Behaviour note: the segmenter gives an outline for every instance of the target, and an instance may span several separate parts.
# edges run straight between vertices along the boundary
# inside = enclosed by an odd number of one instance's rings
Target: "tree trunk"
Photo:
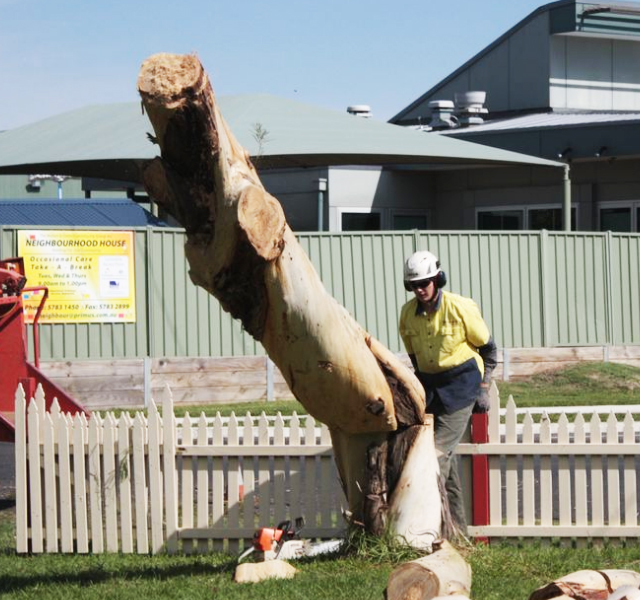
[[[363,520],[371,532],[385,528],[389,512],[398,523],[407,523],[412,532],[396,529],[396,533],[423,546],[433,539],[432,532],[421,536],[420,532],[438,529],[439,501],[432,424],[425,416],[424,390],[411,371],[391,352],[371,336],[327,293],[318,275],[287,224],[280,203],[264,190],[246,151],[237,143],[221,116],[207,76],[196,56],[159,54],[143,62],[137,86],[156,135],[151,138],[160,146],[161,156],[148,163],[143,177],[148,193],[186,228],[186,252],[192,281],[210,292],[264,348],[282,373],[293,394],[315,418],[329,425],[341,478],[354,520]],[[420,460],[425,464],[414,485],[435,501],[426,511],[424,500],[405,506],[405,492],[394,493],[395,482],[402,481],[403,490],[420,469]],[[410,477],[402,469],[406,456],[412,468]],[[412,451],[413,441],[420,440],[418,452]],[[398,506],[389,505],[388,498],[398,498]]]

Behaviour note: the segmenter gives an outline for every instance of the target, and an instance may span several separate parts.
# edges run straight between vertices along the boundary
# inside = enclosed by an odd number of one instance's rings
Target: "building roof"
[[[631,158],[640,156],[640,113],[588,112],[546,112],[503,119],[489,120],[482,124],[437,131],[437,136],[459,139],[552,159],[578,161],[607,160],[614,158]]]
[[[465,132],[470,133],[476,133],[514,131],[536,129],[619,124],[640,124],[640,112],[556,112],[550,111],[548,112],[531,114],[508,118],[490,120],[464,129],[454,128],[438,132],[446,135]]]
[[[428,136],[403,127],[268,95],[222,96],[218,101],[224,117],[237,139],[257,161],[259,168],[347,165],[421,165],[425,167],[441,165],[533,165],[559,167],[557,162],[439,136]],[[0,134],[0,174],[35,173],[39,172],[140,182],[141,167],[158,153],[158,148],[149,141],[151,126],[139,103],[126,103],[91,106],[59,115]],[[265,132],[259,144],[257,128]]]
[[[438,99],[439,91],[474,66],[499,47],[502,43],[543,13],[549,13],[548,31],[550,35],[561,35],[631,39],[636,40],[640,39],[640,2],[627,2],[616,0],[593,0],[584,2],[579,0],[559,0],[538,7],[524,18],[416,99],[389,120],[390,123],[400,123],[411,118],[412,111],[431,99]]]
[[[40,199],[30,200],[0,200],[0,223],[4,225],[36,226],[113,227],[128,227],[167,226],[167,224],[156,217],[139,205],[128,199],[78,199],[74,200]]]

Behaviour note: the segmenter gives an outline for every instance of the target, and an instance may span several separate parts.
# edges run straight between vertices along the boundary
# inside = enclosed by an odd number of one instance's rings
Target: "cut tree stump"
[[[386,600],[432,600],[440,596],[444,597],[454,595],[469,596],[471,587],[471,568],[453,546],[444,540],[432,554],[403,564],[395,569],[390,575],[386,591]]]
[[[283,560],[277,559],[254,563],[242,563],[237,566],[234,575],[234,581],[237,583],[255,583],[269,579],[290,579],[294,577],[297,572],[297,569]]]

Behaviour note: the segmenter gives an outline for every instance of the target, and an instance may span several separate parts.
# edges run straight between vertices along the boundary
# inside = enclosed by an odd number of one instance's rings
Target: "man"
[[[413,366],[427,394],[427,412],[434,415],[435,446],[441,453],[439,460],[440,472],[446,488],[453,523],[462,535],[466,535],[466,520],[458,471],[455,450],[468,425],[473,412],[486,412],[489,408],[488,390],[497,361],[497,348],[474,300],[441,290],[447,282],[437,257],[429,251],[417,251],[406,260],[404,268],[404,283],[406,291],[413,291],[415,296],[401,308],[399,331]]]

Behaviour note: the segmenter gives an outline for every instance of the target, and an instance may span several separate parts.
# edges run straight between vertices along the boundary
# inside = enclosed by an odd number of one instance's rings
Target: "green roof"
[[[268,95],[222,96],[219,103],[223,115],[235,136],[253,157],[259,156],[259,168],[344,165],[421,165],[425,166],[452,165],[463,166],[489,164],[502,165],[533,165],[563,167],[562,163],[418,131]],[[39,172],[134,181],[140,181],[140,166],[158,154],[158,147],[152,144],[147,134],[152,133],[151,125],[138,102],[90,106],[55,116],[12,130],[0,133],[0,174],[35,173]],[[257,140],[257,128],[264,132],[261,146]]]

